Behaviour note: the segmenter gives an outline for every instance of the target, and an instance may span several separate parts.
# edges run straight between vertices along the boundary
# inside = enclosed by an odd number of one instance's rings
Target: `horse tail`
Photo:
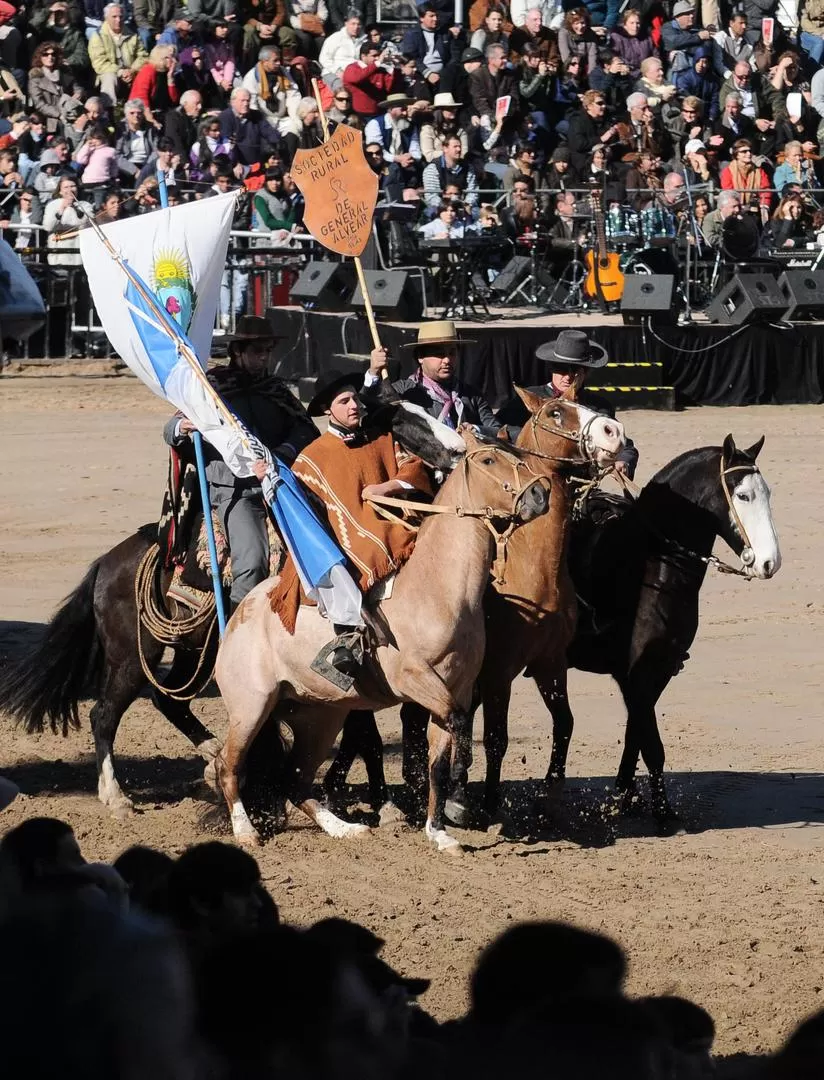
[[[101,560],[97,560],[89,569],[80,584],[65,600],[46,628],[43,638],[32,654],[11,663],[0,675],[0,708],[16,719],[29,734],[41,733],[48,723],[54,733],[67,735],[70,727],[79,727],[78,704],[82,697],[96,696],[99,691],[103,666],[103,652],[94,610],[94,594]]]

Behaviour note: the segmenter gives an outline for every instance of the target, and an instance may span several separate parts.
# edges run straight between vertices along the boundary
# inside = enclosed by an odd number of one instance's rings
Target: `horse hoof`
[[[259,849],[262,845],[260,836],[256,830],[252,829],[251,831],[246,831],[235,834],[235,840],[239,847],[249,850],[254,850]]]
[[[633,788],[619,793],[620,803],[620,812],[622,816],[630,818],[644,817],[647,812],[647,807],[643,798],[635,788]]]
[[[668,806],[665,808],[656,810],[655,815],[657,829],[659,836],[674,836],[686,834],[686,828],[684,823],[677,813]]]
[[[556,802],[561,800],[565,787],[566,782],[565,777],[553,776],[548,775],[541,786],[541,795],[545,800]]]
[[[378,821],[380,829],[386,827],[399,824],[406,824],[406,818],[402,811],[390,800],[384,803],[380,808]]]
[[[320,809],[315,818],[316,822],[321,829],[329,835],[337,839],[351,839],[365,837],[371,833],[370,827],[364,824],[349,823],[338,817],[328,809]]]
[[[427,819],[425,826],[425,834],[428,840],[436,847],[437,851],[452,855],[458,856],[462,855],[464,850],[460,843],[453,837],[448,834],[445,829],[438,829],[432,824],[431,819]]]
[[[447,799],[445,805],[445,815],[449,822],[456,827],[465,829],[470,827],[471,816],[469,808],[464,804],[452,799]]]
[[[223,745],[218,738],[214,737],[197,746],[198,751],[204,759],[211,764],[217,757]]]
[[[106,805],[112,817],[117,820],[124,821],[132,817],[135,813],[135,807],[131,800],[124,796]]]
[[[219,795],[220,793],[217,776],[217,768],[215,759],[210,759],[204,769],[203,778],[203,782],[214,794]]]

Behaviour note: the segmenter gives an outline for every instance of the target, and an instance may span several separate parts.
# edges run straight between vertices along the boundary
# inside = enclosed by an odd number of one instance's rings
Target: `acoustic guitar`
[[[619,266],[619,254],[608,251],[602,193],[600,189],[594,187],[591,192],[595,238],[595,246],[584,253],[584,262],[587,269],[587,274],[584,281],[584,292],[588,297],[597,299],[602,308],[606,308],[607,303],[621,300],[624,288],[624,276]]]

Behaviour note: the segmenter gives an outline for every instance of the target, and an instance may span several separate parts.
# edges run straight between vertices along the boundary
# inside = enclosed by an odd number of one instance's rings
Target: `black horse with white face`
[[[738,450],[730,434],[721,447],[701,448],[682,454],[658,472],[643,489],[637,501],[613,500],[608,506],[595,504],[593,515],[575,524],[569,548],[570,569],[579,599],[577,632],[568,652],[569,666],[592,672],[609,674],[618,682],[627,710],[625,746],[616,781],[628,810],[636,800],[635,777],[639,754],[649,770],[653,813],[662,824],[677,820],[670,806],[664,782],[665,754],[657,723],[656,704],[671,678],[682,669],[699,624],[698,596],[719,535],[742,560],[741,576],[771,578],[781,566],[779,545],[770,510],[770,491],[755,462],[764,438],[747,450]],[[573,722],[565,684],[542,679],[537,668],[533,674],[553,719],[554,737],[547,781],[552,787],[563,782]]]

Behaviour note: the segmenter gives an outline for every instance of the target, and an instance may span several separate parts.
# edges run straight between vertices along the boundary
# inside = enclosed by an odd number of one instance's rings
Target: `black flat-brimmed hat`
[[[590,341],[585,332],[574,330],[564,330],[553,340],[539,347],[536,351],[536,358],[545,361],[551,366],[555,364],[565,366],[596,368],[604,367],[608,361],[608,353],[602,346]]]
[[[237,320],[235,332],[223,339],[228,342],[248,342],[258,340],[280,340],[286,337],[286,334],[276,332],[267,318],[253,315],[244,315]]]
[[[365,376],[363,372],[350,371],[346,372],[335,369],[329,369],[318,376],[315,386],[315,393],[306,410],[310,416],[322,416],[334,399],[345,387],[351,386],[358,392],[362,388]]]

